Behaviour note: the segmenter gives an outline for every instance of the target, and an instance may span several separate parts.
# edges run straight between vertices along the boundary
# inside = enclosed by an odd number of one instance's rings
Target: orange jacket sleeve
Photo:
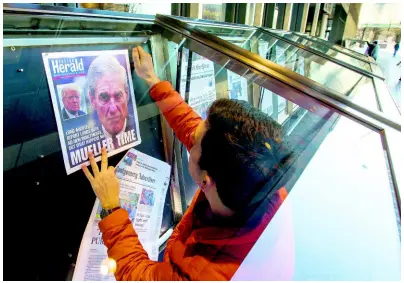
[[[202,118],[184,101],[178,92],[176,92],[168,81],[162,81],[153,86],[150,91],[150,95],[156,102],[161,112],[165,117],[170,126],[174,131],[179,140],[187,147],[188,151],[192,148],[192,134],[198,125],[202,122]]]
[[[186,147],[189,151],[192,147],[192,135],[196,128],[202,120],[200,116],[183,100],[179,93],[174,90],[169,81],[163,81],[153,86],[150,90],[150,95],[156,102],[161,112],[165,117],[167,121],[179,139]],[[174,230],[173,233],[167,242],[166,250],[164,258],[164,261],[168,261],[167,255],[172,243],[174,242],[181,230],[181,221]],[[184,215],[182,220],[187,219],[190,209],[188,209]],[[195,194],[194,201],[196,198],[197,194]]]
[[[143,248],[134,229],[132,224],[129,219],[127,211],[123,209],[119,209],[104,219],[98,224],[102,233],[104,243],[108,250],[108,256],[116,261],[117,265],[115,276],[117,280],[189,280],[188,276],[184,275],[179,269],[167,262],[157,262],[150,260],[146,252]],[[157,84],[151,88],[150,93],[151,97],[155,100],[161,112],[165,117],[179,139],[189,150],[192,148],[192,134],[202,120],[200,116],[192,109],[172,87],[169,82],[164,81]],[[181,231],[180,226],[183,221],[189,213],[188,211],[174,231],[167,244],[167,250],[169,250],[170,245]]]
[[[129,219],[127,211],[123,209],[119,209],[99,222],[99,227],[103,238],[104,244],[108,250],[108,256],[116,261],[117,265],[117,269],[114,276],[118,280],[132,281],[145,280],[188,280],[187,276],[183,275],[180,270],[177,269],[168,262],[157,262],[150,260],[146,252],[143,248],[134,229],[132,224]]]

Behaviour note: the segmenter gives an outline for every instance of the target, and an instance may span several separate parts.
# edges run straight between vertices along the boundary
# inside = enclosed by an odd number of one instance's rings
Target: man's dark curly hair
[[[279,172],[283,170],[292,156],[290,152],[283,141],[283,133],[281,125],[265,114],[245,101],[224,99],[219,99],[212,104],[208,111],[207,124],[207,130],[201,142],[201,156],[198,164],[202,170],[206,170],[215,182],[219,196],[224,205],[235,211],[239,211],[247,207],[258,193],[262,193],[264,186],[267,194],[271,192],[275,186],[268,185],[275,176],[279,176]]]

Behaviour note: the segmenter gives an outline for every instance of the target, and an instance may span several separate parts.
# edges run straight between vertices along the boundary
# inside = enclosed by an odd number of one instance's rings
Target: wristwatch
[[[101,218],[102,219],[103,219],[114,212],[115,211],[121,208],[119,205],[118,207],[117,207],[107,210],[103,208],[102,209],[100,214]]]

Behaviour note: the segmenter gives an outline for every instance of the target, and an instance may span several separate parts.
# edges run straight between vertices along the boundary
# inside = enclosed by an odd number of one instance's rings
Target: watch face
[[[108,211],[104,209],[102,209],[100,215],[101,219],[104,219],[107,215],[108,217]]]

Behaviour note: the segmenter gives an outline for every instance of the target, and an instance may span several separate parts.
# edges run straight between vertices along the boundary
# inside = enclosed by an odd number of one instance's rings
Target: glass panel
[[[364,62],[360,60],[354,58],[350,56],[346,55],[328,47],[325,45],[317,43],[294,34],[289,33],[285,33],[281,36],[283,37],[311,48],[326,54],[331,57],[332,57],[341,61],[352,65],[367,71],[370,72],[372,71],[370,67],[370,63]]]
[[[272,25],[272,27],[276,27],[278,17],[279,11],[279,9],[278,4],[274,4],[276,5],[274,11],[274,15]]]
[[[257,28],[246,25],[241,24],[225,23],[216,21],[193,19],[183,17],[173,16],[181,21],[185,22],[201,30],[216,36],[239,46],[248,49],[246,43],[251,37]]]
[[[232,23],[220,21],[204,19],[200,18],[192,18],[180,16],[171,15],[170,17],[175,18],[183,22],[185,22],[192,25],[204,25],[228,27],[231,26],[239,28],[254,29],[254,27],[244,24]]]
[[[335,127],[330,124],[322,126],[324,131],[329,131],[300,176],[296,183],[292,184],[291,192],[231,280],[236,281],[250,280],[259,281],[320,281],[336,280],[340,281],[351,280],[357,281],[368,280],[400,280],[401,246],[399,229],[401,225],[398,211],[394,211],[393,201],[383,148],[379,135],[343,117],[336,119]],[[295,129],[311,127],[301,122]]]
[[[175,78],[176,54],[177,44],[172,42],[163,42],[152,22],[144,21],[130,21],[81,17],[41,15],[12,15],[5,13],[4,18],[3,60],[4,82],[3,87],[4,149],[5,171],[18,172],[14,182],[13,187],[24,187],[25,178],[32,180],[33,173],[26,170],[33,164],[40,164],[41,170],[38,175],[63,191],[69,191],[68,185],[73,187],[71,175],[66,176],[60,152],[60,144],[42,58],[42,53],[53,52],[115,50],[127,49],[130,57],[134,46],[142,45],[146,51],[152,54],[156,62],[160,55],[159,74],[166,73],[166,79]],[[134,148],[165,162],[165,155],[159,109],[148,94],[149,88],[145,82],[138,78],[132,67],[132,75],[142,143]],[[161,232],[164,232],[174,225],[170,193],[168,189]],[[59,204],[59,209],[67,212],[71,207],[71,203],[52,201]],[[117,164],[125,153],[120,153],[111,158],[111,164]],[[55,185],[53,172],[58,172],[58,182],[64,184]],[[84,222],[81,230],[78,233],[81,238],[85,226]],[[11,190],[11,186],[5,186],[5,190]],[[88,106],[89,98],[85,97]],[[79,172],[73,175],[83,175]],[[83,179],[80,184],[86,184]],[[79,196],[83,193],[77,191]]]
[[[229,27],[213,27],[206,25],[194,25],[198,28],[215,35],[236,45],[253,52],[252,44],[257,36],[260,39],[258,43],[258,53],[262,57],[293,70],[293,71],[340,92],[344,91],[346,96],[350,97],[357,96],[362,96],[366,99],[356,99],[356,101],[364,101],[363,105],[372,105],[372,110],[379,110],[374,89],[368,88],[367,93],[357,91],[353,92],[352,89],[360,82],[367,78],[356,72],[315,55],[289,44],[282,40],[278,40],[270,35],[267,36],[260,32],[248,32]],[[316,43],[298,35],[294,35],[289,32],[280,30],[268,29],[272,32],[301,44],[308,46],[335,58],[371,72],[370,64],[338,52],[322,44]],[[287,117],[285,110],[286,104],[280,98],[279,103],[279,113],[280,117]],[[227,35],[237,35],[245,38],[243,39],[232,38]],[[296,105],[292,103],[292,109],[296,110]],[[344,80],[348,77],[348,84]],[[264,100],[265,104],[267,106],[267,99]],[[370,98],[373,101],[365,101]],[[332,79],[335,75],[337,79]]]
[[[280,239],[292,239],[287,247],[296,247],[292,252],[294,269],[305,279],[320,270],[329,276],[336,266],[347,265],[346,269],[335,272],[335,277],[360,262],[362,270],[375,272],[393,266],[387,274],[397,275],[395,267],[400,258],[396,254],[400,246],[397,219],[391,197],[391,189],[379,134],[371,131],[361,125],[341,116],[326,105],[271,77],[265,77],[235,60],[188,38],[182,47],[181,36],[156,28],[152,23],[75,17],[4,15],[3,65],[4,81],[3,105],[4,113],[4,163],[9,166],[4,175],[4,195],[7,200],[19,199],[22,207],[45,201],[46,205],[39,207],[40,214],[51,216],[48,210],[59,211],[58,217],[67,221],[66,226],[54,227],[46,221],[26,225],[28,230],[40,229],[46,235],[59,234],[57,238],[36,237],[36,244],[41,247],[41,253],[29,252],[37,256],[49,255],[44,247],[53,248],[75,237],[77,242],[63,249],[63,253],[76,249],[88,219],[82,217],[92,209],[82,209],[95,199],[89,187],[86,191],[77,185],[86,181],[82,174],[65,175],[47,83],[42,66],[42,52],[124,49],[130,50],[140,44],[153,56],[155,68],[161,79],[169,80],[175,85],[177,70],[177,51],[182,48],[180,93],[201,116],[206,117],[208,107],[218,98],[235,98],[246,101],[280,124],[283,134],[282,144],[290,148],[294,155],[291,163],[285,165],[284,170],[270,180],[279,188],[283,185],[290,194],[281,208],[293,203],[293,227],[296,232],[291,238],[287,231],[269,226],[267,230],[280,234]],[[262,56],[335,89],[370,108],[378,107],[368,79],[347,74],[330,63],[272,38],[260,38],[257,52]],[[163,161],[165,157],[159,109],[148,94],[150,88],[131,70],[143,142],[135,148]],[[187,163],[188,157],[183,147],[182,154],[186,201],[190,203],[197,188],[189,174]],[[173,224],[171,201],[168,191],[164,211],[162,233]],[[264,202],[258,205],[244,225],[249,228],[255,227],[251,221],[267,212]],[[273,226],[288,223],[284,208],[271,221]],[[266,241],[266,251],[274,249],[278,242]],[[275,259],[290,259],[289,250],[282,249],[283,254]],[[270,274],[277,274],[291,266],[289,262]],[[110,158],[110,164],[116,164],[123,154]],[[22,219],[26,216],[23,209],[13,216]],[[17,255],[23,252],[17,245],[13,245]],[[265,157],[264,161],[273,162],[272,157]],[[46,269],[47,274],[59,268]],[[72,210],[72,202],[78,207]],[[189,90],[186,83],[190,79]],[[216,161],[222,162],[220,155]],[[263,197],[268,192],[262,190]],[[55,191],[55,179],[58,185]]]
[[[368,93],[356,92],[352,92],[353,89],[360,81],[366,78],[360,74],[307,51],[301,49],[284,41],[264,33],[256,33],[253,37],[257,36],[260,56],[266,58],[271,61],[285,67],[317,82],[341,94],[350,99],[353,99],[353,95],[360,96],[365,96],[369,99],[373,99],[374,103],[376,98],[374,89],[370,88]],[[371,108],[371,110],[378,111],[377,107]],[[365,104],[370,106],[370,103]]]
[[[194,24],[195,27],[230,42],[246,49],[248,49],[246,42],[250,39],[251,35],[255,32],[255,28],[244,28],[225,26],[216,26],[202,25]]]
[[[233,279],[259,278],[259,274],[265,274],[269,278],[277,280],[291,280],[297,278],[329,279],[331,273],[333,278],[362,278],[370,272],[383,272],[377,266],[386,266],[385,261],[393,262],[391,278],[396,278],[399,271],[395,262],[399,257],[400,244],[398,215],[394,209],[391,186],[385,158],[379,134],[333,111],[323,104],[303,95],[298,91],[269,77],[264,78],[249,69],[244,65],[199,43],[187,40],[183,47],[191,50],[193,60],[190,92],[197,92],[207,79],[216,85],[209,90],[215,94],[206,100],[209,105],[214,102],[214,98],[231,98],[231,92],[226,92],[229,82],[228,72],[236,73],[246,79],[253,98],[247,101],[255,106],[254,96],[258,96],[258,108],[267,115],[279,114],[279,107],[292,102],[296,105],[294,113],[285,118],[276,117],[282,128],[283,140],[294,152],[295,158],[281,178],[279,184],[284,184],[289,194],[286,200],[274,217],[264,233],[270,235],[260,248],[254,248]],[[362,79],[351,87],[350,95],[356,92],[368,92],[370,80]],[[210,79],[198,77],[196,65],[208,64]],[[262,271],[272,267],[268,262],[278,262],[280,257],[283,263],[273,268],[273,272],[263,272],[251,273],[252,266],[260,266]],[[273,57],[279,61],[284,60],[287,65],[292,51],[279,45],[283,58]],[[262,255],[261,251],[275,249],[280,240],[287,248],[278,253]],[[186,162],[188,156],[183,150],[184,172],[187,180],[192,183]],[[359,259],[364,273],[349,272]],[[186,186],[188,205],[197,186],[192,184],[192,189]],[[262,204],[251,217],[262,215],[267,208]],[[265,50],[274,43],[266,40],[259,50]],[[367,265],[369,249],[373,253],[371,266]],[[383,245],[383,241],[389,241],[388,252]],[[242,268],[246,265],[247,270],[243,278]],[[381,214],[374,208],[375,206],[384,210]],[[251,223],[248,219],[244,227],[250,227]],[[362,221],[371,215],[372,221]],[[319,274],[318,264],[324,267]],[[368,152],[374,151],[375,155],[369,156]],[[218,155],[217,162],[223,162]],[[370,108],[378,105],[365,105]],[[295,267],[289,273],[290,266]],[[282,274],[288,277],[276,277]],[[375,256],[383,254],[383,258]]]
[[[171,15],[171,3],[169,2],[159,2],[158,4],[154,3],[128,3],[128,12],[138,14],[154,15],[158,14]]]
[[[376,109],[380,110],[378,103],[377,97],[375,94],[374,90],[374,86],[371,78],[363,77],[362,77],[353,88],[351,92],[348,95],[354,103],[362,106],[369,109]]]
[[[369,58],[365,55],[354,51],[343,47],[339,45],[335,44],[317,37],[311,37],[310,35],[310,39],[312,39],[312,40],[336,49],[339,51],[341,51],[349,54],[353,56],[354,57],[358,57],[364,60],[369,61]],[[308,35],[300,33],[297,33],[302,36],[309,37]]]
[[[247,79],[246,79],[239,75],[229,70],[227,73],[228,77],[228,91],[229,95],[228,97],[232,99],[236,99],[243,100],[248,102],[249,101],[248,92],[248,88],[249,88]]]
[[[140,39],[143,43],[148,39],[140,36],[147,36],[155,33],[156,27],[151,20],[146,18],[140,21],[127,21],[123,20],[119,21],[106,19],[99,19],[95,20],[91,18],[48,15],[13,15],[6,13],[3,19],[4,24],[3,31],[4,40],[3,42],[5,47],[19,46],[64,45],[79,45],[118,44],[120,43],[127,44],[131,41],[138,42]]]
[[[239,75],[216,64],[204,57],[193,52],[188,49],[184,48],[182,53],[180,94],[204,120],[207,116],[207,111],[212,101],[221,98],[229,98],[242,100],[250,102],[249,97],[249,86],[246,79]],[[192,180],[187,170],[184,173],[186,203],[189,206],[198,187]],[[189,154],[184,146],[182,148],[183,155],[182,158],[185,167],[188,163]],[[187,77],[191,78],[188,91],[186,88]],[[192,64],[188,70],[189,60],[192,59]]]
[[[395,101],[394,97],[392,95],[389,91],[388,87],[385,82],[380,79],[376,78],[375,78],[374,82],[377,93],[382,107],[382,111],[388,115],[390,117],[392,117],[392,119],[396,119],[398,122],[401,118],[400,107],[399,101]],[[398,89],[398,95],[400,95],[400,89]],[[400,85],[398,85],[398,88],[400,88]]]
[[[275,120],[280,123],[284,122],[289,116],[287,109],[287,101],[283,97],[277,96],[273,96],[271,92],[267,89],[263,88],[261,92],[261,110],[271,116]],[[304,66],[301,61],[296,61],[297,55],[294,53],[292,53],[287,60],[295,60],[296,64],[291,68],[296,72],[304,76]],[[268,59],[269,42],[260,41],[258,45],[258,54],[262,57]],[[283,62],[284,63],[286,59],[285,55],[282,53],[278,58],[279,62]],[[291,102],[292,107],[292,111],[297,110],[298,106]],[[275,112],[273,105],[277,105],[275,108]]]
[[[81,3],[80,6],[84,8],[93,9],[107,10],[121,12],[128,12],[129,10],[129,5],[127,4],[122,4],[104,3]]]
[[[202,19],[218,21],[224,21],[223,8],[223,4],[201,4],[202,6]]]
[[[372,73],[374,73],[374,74],[379,76],[383,78],[385,77],[380,67],[376,64],[372,64],[370,65],[371,67]]]
[[[167,2],[161,2],[157,4],[151,3],[129,3],[125,4],[103,3],[79,3],[79,7],[83,8],[103,10],[107,10],[121,12],[126,12],[138,14],[154,15],[158,14],[162,14],[171,15],[171,3]]]

